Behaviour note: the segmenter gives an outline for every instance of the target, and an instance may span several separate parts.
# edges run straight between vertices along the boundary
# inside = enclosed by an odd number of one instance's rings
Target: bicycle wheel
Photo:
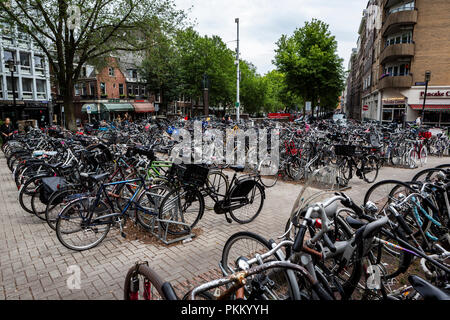
[[[29,213],[34,214],[33,210],[31,206],[31,200],[38,187],[41,183],[41,177],[37,178],[33,177],[29,179],[21,186],[21,187],[19,191],[19,203],[23,210],[24,210]]]
[[[124,289],[124,300],[166,300],[162,288],[164,282],[151,268],[141,263],[138,267],[134,266],[129,269],[125,278]]]
[[[225,271],[229,274],[239,271],[236,265],[237,259],[243,257],[249,259],[254,258],[256,254],[262,254],[272,249],[269,242],[264,238],[252,232],[238,232],[230,237],[225,244],[222,251],[221,264]],[[267,299],[274,299],[281,300],[294,299],[298,296],[295,291],[296,286],[292,282],[292,278],[285,269],[275,269],[265,273],[273,283],[267,296]],[[248,287],[246,287],[246,295],[249,295]],[[273,258],[279,260],[277,256]]]
[[[377,157],[373,156],[368,156],[364,162],[364,167],[362,171],[364,181],[368,183],[373,183],[376,179],[378,175],[379,169],[379,161]]]
[[[94,197],[85,197],[76,200],[70,203],[62,210],[57,219],[56,224],[56,232],[58,240],[66,247],[72,250],[81,251],[90,249],[101,243],[108,233],[113,222],[112,217],[97,219],[111,212],[108,206],[102,201],[93,209]],[[89,223],[86,221],[90,214],[93,214]]]
[[[296,181],[300,180],[304,177],[305,173],[305,169],[304,165],[300,159],[296,158],[292,158],[291,157],[290,162],[287,163],[286,168],[286,172],[290,178]]]
[[[39,219],[44,220],[45,220],[45,213],[47,205],[41,202],[40,197],[40,193],[43,186],[41,183],[36,189],[31,198],[31,207],[33,212]]]
[[[279,164],[273,161],[269,158],[267,158],[260,163],[259,168],[259,172],[260,176],[259,181],[264,187],[269,188],[273,187],[277,182],[279,177],[278,170],[279,172]]]
[[[167,230],[168,233],[172,235],[185,235],[191,231],[202,217],[205,209],[203,196],[199,190],[191,186],[186,187],[182,186],[182,187],[174,189],[165,196],[161,204],[158,217],[161,220],[167,220],[185,224],[185,225],[173,223],[165,222],[160,223],[163,230]]]
[[[427,158],[428,154],[426,146],[423,146],[420,151],[420,157],[419,155],[421,166],[425,165],[427,162]]]
[[[440,172],[444,172],[444,170],[442,169],[432,168],[428,168],[430,169],[426,169],[419,172],[412,178],[412,181],[425,182],[434,182],[438,180],[437,175]]]
[[[70,189],[66,190],[56,191],[50,198],[45,210],[45,219],[52,230],[56,230],[56,223],[58,216],[62,209],[66,206],[71,195],[79,193],[81,191],[74,189]]]
[[[136,204],[143,208],[144,210],[139,209],[136,205],[135,211],[136,217],[138,222],[146,229],[151,229],[158,224],[154,224],[154,219],[158,216],[160,206],[164,198],[171,190],[168,186],[164,185],[156,185],[150,187],[150,190],[146,191],[141,194],[136,202]]]
[[[418,165],[419,160],[419,156],[418,152],[414,149],[412,149],[407,153],[406,163],[409,168],[412,169],[416,168]]]
[[[205,201],[205,208],[208,210],[213,210],[215,203],[213,197],[217,197],[219,200],[223,200],[229,188],[229,182],[228,178],[224,173],[220,171],[215,171],[213,170],[209,172],[208,177],[205,188],[206,190],[202,193],[204,197]]]
[[[378,212],[382,212],[391,202],[396,201],[401,194],[407,196],[411,191],[410,185],[404,182],[396,180],[384,180],[380,181],[369,188],[364,197],[363,204],[366,205],[370,201],[374,203],[378,208]]]
[[[345,157],[339,161],[339,171],[342,181],[346,186],[352,177],[352,166],[350,161],[349,158]]]
[[[258,216],[262,209],[265,196],[264,189],[256,180],[248,180],[234,186],[230,192],[230,196],[224,201],[229,202],[230,207],[229,212],[232,219],[241,224],[246,224],[251,222]],[[250,185],[253,184],[253,187]]]

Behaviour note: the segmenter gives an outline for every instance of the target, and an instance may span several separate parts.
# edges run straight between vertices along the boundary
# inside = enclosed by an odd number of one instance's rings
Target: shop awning
[[[107,111],[110,112],[121,112],[134,111],[134,110],[133,106],[129,103],[103,103],[102,106],[104,106]]]
[[[450,110],[450,105],[425,105],[425,110]],[[414,110],[422,110],[423,106],[422,104],[418,105],[410,105],[410,107]]]
[[[153,112],[155,111],[155,107],[154,107],[153,103],[134,103],[133,106],[134,106],[134,110],[136,113],[140,113]]]

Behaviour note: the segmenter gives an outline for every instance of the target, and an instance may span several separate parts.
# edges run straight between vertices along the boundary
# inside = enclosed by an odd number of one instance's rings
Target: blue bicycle
[[[90,179],[99,184],[99,188],[94,195],[80,195],[75,199],[69,202],[62,210],[58,216],[56,223],[56,233],[59,241],[66,247],[72,250],[81,251],[90,249],[98,245],[104,240],[112,225],[117,225],[120,229],[122,237],[126,236],[123,230],[126,221],[128,217],[134,217],[136,222],[147,228],[149,219],[153,219],[158,216],[160,203],[165,194],[169,192],[168,187],[163,185],[151,186],[147,186],[143,177],[133,179],[108,183],[102,183],[108,178],[109,173],[90,176]],[[126,198],[120,196],[121,190],[126,187],[129,190],[133,190],[134,192],[127,192],[130,196]],[[120,209],[115,200],[120,199],[122,204]],[[130,209],[134,211],[134,215],[129,214]]]

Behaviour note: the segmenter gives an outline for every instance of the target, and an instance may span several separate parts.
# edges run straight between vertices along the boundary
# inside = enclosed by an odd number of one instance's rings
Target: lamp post
[[[8,60],[8,67],[11,74],[11,78],[13,93],[13,108],[15,112],[16,110],[16,91],[14,77],[15,66],[15,62],[12,58],[12,60]]]
[[[204,72],[202,81],[203,85],[203,98],[204,114],[205,116],[209,116],[209,89],[208,91],[209,85],[209,79],[207,74],[205,73]]]
[[[237,90],[236,95],[237,93],[236,106],[236,121],[239,122],[240,118],[240,93],[239,95],[240,87],[240,78],[239,53],[239,18],[235,18],[235,22],[237,25],[237,42],[236,55],[237,75]]]
[[[431,71],[427,70],[425,73],[425,89],[423,105],[422,110],[420,126],[424,125],[423,124],[424,118],[424,112],[426,104],[427,93],[428,87],[429,82],[431,78]]]

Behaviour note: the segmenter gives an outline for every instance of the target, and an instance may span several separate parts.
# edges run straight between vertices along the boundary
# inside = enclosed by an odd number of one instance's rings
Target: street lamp
[[[426,104],[427,93],[428,87],[429,82],[431,78],[431,71],[429,70],[428,69],[425,73],[425,89],[423,105],[421,117],[421,120],[420,125],[422,126],[424,118],[424,112]]]
[[[237,94],[236,103],[236,121],[239,122],[240,118],[240,67],[239,62],[240,58],[239,53],[239,18],[235,18],[235,22],[237,25],[237,42],[236,55],[237,75],[237,89],[236,96]]]
[[[12,58],[10,61],[9,59],[7,63],[8,65],[9,70],[11,73],[11,78],[13,93],[13,108],[15,112],[16,110],[16,91],[14,77],[15,66],[15,62]]]
[[[209,85],[209,78],[207,74],[205,72],[203,75],[202,85],[203,83],[203,98],[204,114],[205,116],[209,116],[209,89],[208,91]]]

